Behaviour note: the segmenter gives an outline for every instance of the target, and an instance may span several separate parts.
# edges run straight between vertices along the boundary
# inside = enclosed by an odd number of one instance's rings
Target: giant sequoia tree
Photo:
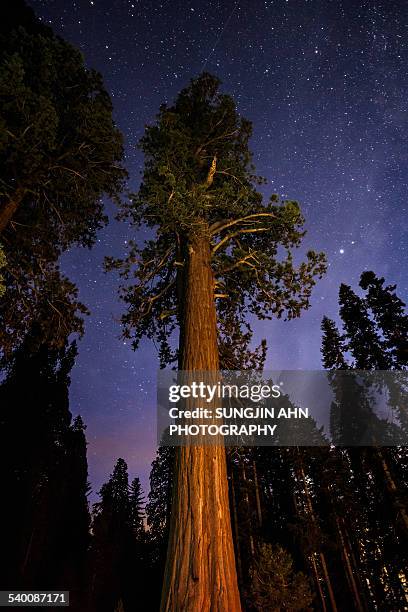
[[[70,331],[79,331],[82,326],[77,314],[85,309],[77,302],[75,286],[60,274],[57,263],[60,254],[74,244],[92,246],[97,231],[106,221],[101,197],[105,194],[116,199],[121,190],[125,173],[121,165],[123,153],[122,138],[112,119],[112,105],[99,73],[85,67],[82,54],[37,20],[31,10],[20,0],[0,4],[0,228],[1,242],[6,258],[5,276],[6,293],[0,304],[0,348],[13,348],[30,326],[32,319],[41,320],[43,329],[52,329],[52,338],[65,338]],[[38,317],[39,311],[45,311],[46,317]]]
[[[108,267],[120,269],[124,280],[121,294],[128,307],[122,319],[125,337],[132,338],[135,348],[144,335],[159,343],[162,364],[176,358],[171,349],[171,336],[179,329],[178,363],[181,370],[217,371],[219,367],[217,327],[222,329],[234,319],[238,327],[249,313],[264,318],[275,316],[295,317],[308,306],[312,287],[325,268],[324,256],[311,251],[304,262],[296,266],[290,250],[299,245],[303,236],[303,220],[298,204],[291,201],[280,202],[276,196],[265,204],[257,188],[263,181],[254,174],[248,143],[252,125],[238,114],[233,99],[219,92],[219,80],[205,72],[179,94],[173,106],[162,105],[155,124],[147,127],[140,144],[145,156],[145,169],[140,189],[122,213],[137,227],[144,225],[151,229],[152,237],[140,248],[133,241],[126,260],[108,260]],[[172,513],[167,562],[162,599],[162,610],[240,610],[231,532],[224,447],[179,448],[175,460]]]

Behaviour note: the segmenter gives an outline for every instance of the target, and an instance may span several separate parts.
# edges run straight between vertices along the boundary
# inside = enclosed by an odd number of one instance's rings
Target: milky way
[[[31,0],[30,5],[55,31],[81,49],[88,65],[101,71],[113,101],[116,120],[126,139],[126,158],[131,188],[136,189],[144,162],[136,146],[146,123],[151,123],[162,101],[172,101],[178,91],[204,68],[222,78],[224,89],[235,96],[240,112],[255,123],[252,144],[257,171],[268,179],[267,193],[277,193],[300,202],[308,224],[304,247],[326,251],[329,263],[328,273],[315,289],[311,309],[294,322],[264,322],[255,324],[256,340],[266,337],[269,345],[268,366],[277,369],[320,368],[320,322],[324,313],[336,319],[338,286],[342,281],[357,287],[360,272],[368,268],[398,284],[400,296],[407,301],[407,166],[408,4],[404,1],[279,0],[205,1],[82,0],[74,3],[63,0]],[[103,274],[102,263],[105,254],[122,255],[132,232],[128,226],[114,221],[101,233],[94,250],[74,249],[64,257],[64,270],[79,286],[80,296],[92,311],[72,377],[71,408],[82,414],[88,426],[90,477],[95,492],[107,477],[117,456],[127,460],[132,474],[141,476],[146,488],[150,463],[155,453],[155,385],[158,362],[155,347],[147,340],[135,354],[121,339],[117,319],[122,309],[116,297],[117,278]],[[112,205],[106,204],[111,217],[115,213]]]

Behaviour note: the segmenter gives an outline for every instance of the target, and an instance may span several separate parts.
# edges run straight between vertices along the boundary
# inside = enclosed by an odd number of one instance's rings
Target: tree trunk
[[[6,229],[8,225],[19,206],[24,196],[24,189],[17,189],[13,196],[0,206],[0,234]]]
[[[333,612],[337,612],[337,607],[332,586],[325,558],[323,551],[319,551],[320,558],[327,589],[331,605]],[[303,461],[297,448],[298,455],[300,458],[300,472],[306,496],[307,506],[308,507],[312,523],[317,526],[317,523],[311,499],[307,482],[306,476],[304,470]]]
[[[312,565],[315,581],[315,583],[319,592],[322,612],[327,612],[327,608],[325,599],[320,581],[319,573],[318,572],[315,557],[316,552],[312,552],[310,555],[310,561]]]
[[[241,608],[235,563],[230,517],[225,450],[224,446],[187,446],[176,448],[175,473],[169,541],[161,604],[161,612],[239,612]],[[204,371],[217,372],[219,368],[216,317],[214,298],[214,280],[211,267],[209,238],[204,229],[190,240],[186,264],[184,288],[184,313],[182,325],[182,370],[187,371]]]
[[[359,612],[364,610],[359,593],[356,582],[355,576],[354,576],[349,554],[343,534],[342,526],[338,517],[335,514],[335,519],[338,536],[340,541],[343,560],[343,564],[345,565],[345,571],[347,579],[352,595],[354,601],[355,609]]]
[[[324,554],[321,550],[319,554],[320,555],[321,563],[326,583],[327,588],[332,609],[333,612],[337,612],[337,607],[331,582]]]
[[[354,536],[352,541],[350,534],[350,524],[346,524],[344,517],[342,520],[343,530],[346,546],[352,565],[352,570],[357,580],[358,588],[364,611],[369,609],[367,601],[367,582],[365,578],[365,574],[361,557],[360,546],[360,538],[355,536],[356,531],[358,531],[359,526],[352,522],[352,527]],[[358,559],[355,555],[358,554]]]
[[[253,470],[254,482],[257,510],[259,527],[262,527],[262,513],[260,497],[259,490],[259,486],[258,482],[256,464],[255,460],[253,460]]]
[[[242,477],[243,484],[242,488],[243,492],[243,496],[245,504],[246,514],[246,522],[248,530],[248,535],[251,554],[251,565],[255,554],[255,548],[253,535],[252,524],[252,516],[250,503],[248,491],[248,484],[246,474],[245,463],[245,459],[241,457]]]
[[[232,501],[233,521],[233,525],[235,536],[236,562],[237,566],[238,576],[242,584],[243,577],[241,557],[241,553],[239,533],[238,515],[237,510],[236,498],[235,489],[234,470],[234,466],[232,464],[231,469],[231,491]]]

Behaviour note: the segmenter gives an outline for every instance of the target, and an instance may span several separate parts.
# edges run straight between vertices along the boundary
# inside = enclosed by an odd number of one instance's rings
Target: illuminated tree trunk
[[[360,596],[350,559],[349,550],[348,552],[343,532],[342,525],[340,524],[340,520],[336,514],[335,519],[338,535],[341,545],[342,556],[343,558],[343,563],[345,564],[346,574],[347,580],[354,599],[355,610],[359,612],[363,611],[364,609]]]
[[[322,610],[323,612],[327,612],[327,608],[325,599],[321,584],[316,562],[315,557],[316,553],[312,552],[309,558],[312,566],[314,575],[315,581],[316,586],[319,592],[320,599]]]
[[[332,586],[326,562],[325,556],[323,551],[319,551],[320,560],[327,589],[332,609],[333,612],[337,612],[337,607]],[[309,512],[310,519],[314,525],[317,525],[317,521],[315,515],[308,487],[307,480],[304,470],[303,463],[302,459],[300,459],[300,471],[301,479],[303,483],[304,489],[306,496],[306,501]],[[299,454],[299,448],[298,450],[298,456]]]
[[[161,605],[161,612],[237,612],[241,610],[236,571],[230,518],[225,450],[223,446],[183,446],[176,450],[175,473],[169,541]],[[183,292],[184,301],[182,331],[181,366],[184,371],[218,371],[219,365],[218,355],[216,313],[214,299],[214,279],[211,267],[209,239],[204,227],[189,241]]]
[[[24,190],[19,189],[15,192],[14,196],[7,201],[2,205],[0,205],[0,234],[5,230],[19,206],[23,198],[24,194]]]

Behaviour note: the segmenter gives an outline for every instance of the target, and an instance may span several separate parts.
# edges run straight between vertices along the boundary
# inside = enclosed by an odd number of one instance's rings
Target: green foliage
[[[264,612],[278,612],[282,610],[311,610],[312,597],[308,581],[305,575],[300,572],[295,573],[293,569],[293,562],[290,554],[278,545],[262,543],[254,560],[251,572],[251,584],[248,600],[250,608]]]
[[[78,289],[66,276],[62,275],[58,264],[50,264],[31,278],[20,267],[13,268],[17,263],[14,258],[12,262],[8,253],[5,277],[6,294],[0,304],[0,350],[9,355],[16,346],[20,346],[34,320],[39,328],[37,342],[46,340],[49,345],[59,347],[64,337],[74,332],[82,335],[83,329],[83,321],[80,315],[85,315],[89,312],[85,305],[78,301]],[[15,269],[16,275],[12,277]]]
[[[237,320],[233,317],[225,317],[220,321],[219,330],[219,348],[220,368],[223,370],[237,370],[252,369],[262,371],[266,360],[267,348],[267,344],[264,338],[260,344],[252,350],[250,346],[253,338],[253,332],[250,325],[244,319],[237,323]]]
[[[204,72],[181,92],[172,106],[162,105],[155,124],[148,126],[140,143],[145,159],[143,179],[139,190],[123,208],[122,217],[127,218],[137,227],[145,225],[157,234],[140,248],[135,242],[130,242],[127,257],[122,260],[107,259],[107,269],[119,269],[123,280],[121,296],[128,308],[122,319],[125,337],[133,339],[135,349],[143,335],[155,340],[160,344],[162,364],[173,359],[167,340],[180,324],[183,305],[184,272],[187,267],[190,243],[198,236],[204,237],[212,250],[212,266],[216,282],[215,291],[220,327],[227,318],[240,326],[249,313],[261,318],[280,317],[297,318],[303,308],[308,308],[312,287],[325,270],[325,259],[322,253],[308,252],[306,260],[298,265],[294,263],[293,252],[300,244],[304,235],[302,214],[296,201],[280,201],[275,195],[266,203],[257,188],[266,181],[255,175],[248,144],[252,129],[251,123],[239,115],[232,97],[220,92],[220,80]]]
[[[261,198],[254,188],[254,183],[263,182],[251,174],[251,157],[248,147],[248,141],[252,130],[250,122],[238,116],[232,97],[219,93],[219,80],[207,74],[203,74],[179,94],[173,107],[162,105],[155,125],[148,126],[139,146],[145,154],[145,171],[141,187],[130,208],[130,213],[136,222],[143,222],[151,226],[160,225],[161,233],[189,231],[204,218],[209,222],[251,212],[253,203],[259,204]],[[218,158],[216,170],[211,186],[207,181],[209,170],[214,157]]]
[[[59,322],[52,330],[53,339],[58,339],[58,331],[81,331],[81,322],[73,313],[83,314],[85,310],[76,304],[73,286],[60,276],[56,263],[61,253],[76,244],[90,247],[94,242],[97,230],[106,223],[102,199],[104,194],[118,200],[126,173],[121,165],[123,154],[122,138],[112,119],[112,105],[99,73],[86,68],[81,53],[39,22],[22,2],[17,1],[13,6],[2,6],[0,36],[0,227],[7,264],[6,279],[7,299],[0,304],[1,332],[0,343],[5,350],[17,343],[25,332],[39,301],[47,305],[48,314],[56,306]],[[25,312],[13,319],[14,309],[21,309]],[[12,215],[8,213],[11,204],[16,207]]]

